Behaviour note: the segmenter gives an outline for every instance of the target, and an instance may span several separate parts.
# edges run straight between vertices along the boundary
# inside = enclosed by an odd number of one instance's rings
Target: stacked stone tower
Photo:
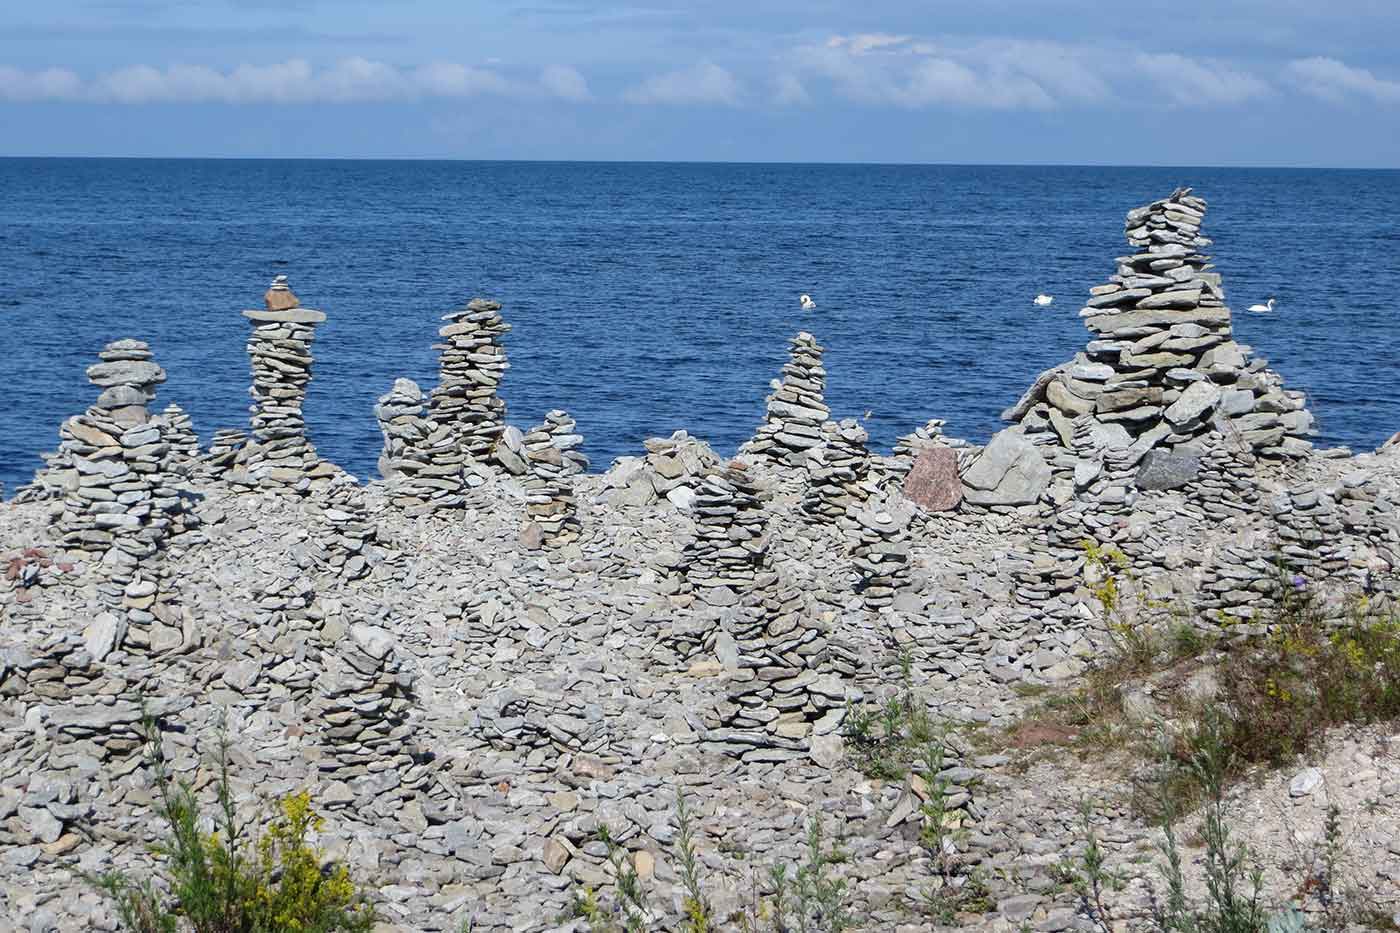
[[[822,426],[831,413],[824,401],[825,373],[821,360],[824,349],[811,334],[802,331],[791,340],[790,361],[782,367],[782,379],[773,383],[773,394],[768,396],[765,421],[758,429],[754,437],[741,448],[740,454],[755,459],[791,465],[800,464],[812,450],[820,447],[823,442]]]
[[[853,567],[857,575],[857,589],[868,609],[877,610],[892,604],[899,590],[907,582],[909,557],[907,531],[911,516],[906,510],[893,507],[886,502],[867,508],[850,507],[849,513],[856,535],[851,554]]]
[[[150,644],[149,630],[167,599],[158,554],[183,506],[165,471],[169,448],[162,435],[162,422],[152,418],[148,407],[155,397],[155,387],[167,378],[144,342],[125,338],[107,345],[99,355],[101,362],[87,369],[88,380],[103,390],[96,403],[83,414],[69,419],[61,429],[61,449],[73,468],[74,478],[65,495],[59,528],[65,548],[87,552],[98,565],[98,591],[102,603],[113,615],[107,623],[118,645],[129,632],[129,641],[142,647]]]
[[[1080,315],[1094,337],[1074,360],[1044,374],[1007,417],[1020,423],[1029,439],[1072,450],[1073,419],[1086,415],[1105,425],[1121,425],[1136,452],[1191,445],[1208,433],[1236,433],[1251,450],[1270,457],[1304,455],[1312,446],[1306,439],[1314,425],[1301,393],[1284,391],[1281,378],[1235,340],[1222,286],[1205,251],[1212,243],[1201,231],[1207,203],[1184,188],[1127,214],[1126,235],[1135,252],[1119,259],[1116,273],[1104,284],[1094,287]]]
[[[278,275],[265,295],[264,309],[242,312],[254,324],[247,345],[253,375],[250,437],[237,454],[237,468],[228,472],[227,479],[241,485],[305,492],[309,489],[312,474],[319,464],[318,455],[306,436],[302,407],[311,377],[312,356],[310,346],[314,338],[314,327],[326,320],[324,312],[303,308],[288,286],[285,275]]]
[[[808,486],[802,501],[802,511],[819,520],[830,522],[840,519],[851,505],[864,502],[871,492],[866,484],[870,473],[871,458],[867,445],[869,434],[855,419],[844,419],[840,422],[827,421],[822,426],[823,446],[810,455],[808,463]]]
[[[163,435],[169,448],[166,465],[166,472],[182,478],[190,476],[200,459],[201,453],[197,435],[194,430],[192,419],[177,403],[171,402],[160,415]]]
[[[430,417],[434,423],[445,427],[454,435],[456,448],[462,455],[481,463],[488,461],[505,427],[506,405],[496,392],[508,365],[505,349],[499,339],[512,328],[502,319],[499,302],[476,298],[459,310],[443,316],[446,323],[438,332],[445,342],[435,346],[441,351],[439,385],[431,392]]]
[[[759,486],[748,467],[737,461],[730,461],[724,468],[707,474],[701,482],[694,503],[696,536],[682,555],[685,573],[701,601],[714,605],[735,605],[742,596],[771,575],[767,547],[765,502],[769,494]]]
[[[557,444],[558,438],[567,438],[573,434],[574,422],[563,411],[551,411],[544,422],[525,433],[522,442],[522,451],[528,468],[523,480],[526,493],[526,520],[540,529],[540,543],[549,546],[558,546],[578,538],[580,530],[572,484],[566,471],[571,463]]]

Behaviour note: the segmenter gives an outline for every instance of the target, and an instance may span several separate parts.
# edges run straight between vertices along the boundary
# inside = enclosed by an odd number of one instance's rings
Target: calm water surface
[[[532,163],[0,159],[0,382],[8,392],[0,416],[0,480],[10,489],[29,479],[64,418],[87,407],[98,394],[82,375],[104,342],[129,335],[147,340],[169,374],[157,406],[176,400],[190,411],[204,440],[218,427],[245,427],[249,376],[242,308],[256,307],[271,276],[286,272],[305,305],[326,310],[307,407],[310,434],[323,455],[368,479],[381,444],[371,407],[397,375],[433,385],[438,316],[477,294],[503,301],[512,367],[502,388],[512,422],[526,428],[555,406],[576,416],[596,468],[682,426],[729,452],[753,431],[791,333],[808,328],[827,346],[828,400],[838,417],[873,412],[867,426],[880,447],[932,417],[947,418],[949,432],[984,441],[1035,373],[1072,355],[1085,341],[1078,300],[1114,270],[1125,210],[1189,183],[1212,203],[1207,223],[1241,340],[1253,346],[1311,399],[1326,443],[1372,448],[1400,427],[1400,171]],[[1242,312],[1273,293],[1280,309],[1269,317]],[[1039,290],[1058,296],[1050,310],[1031,305]],[[800,292],[814,295],[817,311],[799,310]]]

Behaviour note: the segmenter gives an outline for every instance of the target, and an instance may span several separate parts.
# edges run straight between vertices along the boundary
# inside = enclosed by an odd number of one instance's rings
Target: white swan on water
[[[810,311],[816,309],[816,304],[809,294],[800,294],[799,300],[802,310]]]
[[[1271,312],[1274,308],[1275,302],[1275,298],[1271,296],[1267,299],[1267,304],[1254,304],[1247,309],[1252,312]]]
[[[1040,293],[1035,297],[1033,301],[1035,305],[1044,307],[1053,303],[1054,297],[1044,293]]]

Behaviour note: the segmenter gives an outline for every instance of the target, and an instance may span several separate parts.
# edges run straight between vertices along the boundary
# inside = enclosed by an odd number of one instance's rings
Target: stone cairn
[[[590,460],[578,448],[585,440],[577,431],[576,422],[564,411],[555,409],[546,414],[544,423],[534,430],[544,430],[549,436],[550,445],[558,452],[560,472],[566,477],[586,472]],[[503,431],[500,440],[495,449],[495,461],[509,474],[515,476],[525,476],[529,470],[524,445],[526,435],[513,426],[507,426]]]
[[[386,443],[379,461],[380,474],[391,482],[391,502],[412,515],[441,508],[459,507],[462,503],[464,456],[457,447],[456,438],[450,425],[433,421],[426,416],[427,401],[418,385],[411,380],[399,378],[386,396],[381,397],[375,411]]]
[[[558,451],[561,458],[560,468],[563,476],[579,475],[586,472],[591,464],[589,459],[579,448],[584,444],[584,437],[577,430],[577,422],[564,411],[556,409],[546,413],[543,427],[547,428],[552,446]]]
[[[720,606],[735,605],[743,595],[771,576],[767,550],[765,502],[770,494],[758,486],[747,465],[731,460],[724,468],[710,473],[701,480],[694,502],[696,535],[681,557],[686,576],[702,602]]]
[[[827,421],[830,412],[824,401],[825,371],[820,362],[824,350],[810,333],[802,332],[791,340],[790,361],[782,367],[782,380],[773,382],[773,393],[767,399],[766,419],[753,438],[740,449],[740,454],[754,459],[797,466],[823,442],[823,423]]]
[[[1095,337],[1073,361],[1042,374],[1030,391],[1003,416],[1020,423],[1029,439],[1071,449],[1073,419],[1086,414],[1103,423],[1121,425],[1131,436],[1133,449],[1143,453],[1155,447],[1177,448],[1228,426],[1253,450],[1267,456],[1298,456],[1309,451],[1313,421],[1301,393],[1284,391],[1281,378],[1267,369],[1267,360],[1250,358],[1250,349],[1233,341],[1230,311],[1225,302],[1220,279],[1203,251],[1212,244],[1200,231],[1207,203],[1184,188],[1127,214],[1126,237],[1136,253],[1119,258],[1117,272],[1107,283],[1092,288],[1081,317]],[[1064,458],[1058,465],[1073,469],[1072,458]]]
[[[416,468],[428,464],[409,459],[409,453],[421,450],[426,439],[428,423],[424,418],[425,398],[417,383],[407,378],[396,378],[389,392],[377,399],[374,413],[383,437],[383,448],[377,463],[378,472],[386,480],[396,479],[408,472],[417,472]]]
[[[876,503],[867,508],[850,507],[848,512],[857,535],[851,551],[852,563],[858,578],[857,590],[868,609],[877,610],[892,604],[900,588],[907,582],[909,573],[909,554],[907,532],[911,517],[906,510],[896,508],[887,503]]]
[[[526,496],[526,537],[528,541],[536,536],[529,526],[538,527],[538,543],[552,547],[563,545],[580,537],[580,528],[572,485],[566,471],[570,462],[556,443],[556,439],[575,437],[573,420],[564,412],[555,410],[546,415],[546,421],[524,434],[521,444],[527,471],[523,480]]]
[[[192,419],[177,403],[171,402],[159,416],[162,423],[162,433],[169,448],[166,464],[166,472],[182,478],[188,478],[195,469],[201,457],[201,452],[197,435],[194,430]]]
[[[116,616],[108,625],[114,628],[118,645],[124,637],[139,647],[149,647],[151,625],[168,611],[160,586],[161,572],[156,557],[184,504],[164,472],[168,448],[162,436],[162,424],[152,419],[148,407],[166,373],[153,361],[147,343],[126,338],[107,345],[99,355],[101,362],[87,369],[88,380],[103,390],[96,403],[82,415],[69,419],[61,428],[62,446],[76,469],[76,482],[66,495],[59,526],[65,548],[87,552],[102,568],[103,580],[97,586],[102,603]]]
[[[870,494],[869,481],[871,459],[867,444],[870,435],[855,419],[844,419],[840,422],[828,421],[822,425],[822,446],[812,453],[808,461],[808,484],[800,507],[805,513],[820,521],[834,522],[845,516],[850,505],[866,501]]]
[[[463,308],[443,316],[446,323],[438,332],[445,342],[434,346],[441,351],[439,385],[431,391],[430,418],[436,424],[446,426],[454,435],[456,450],[463,456],[484,464],[489,461],[505,427],[506,407],[497,390],[508,364],[505,349],[498,339],[511,330],[500,314],[501,304],[476,297]]]
[[[643,458],[628,456],[617,458],[604,477],[605,501],[614,506],[647,506],[664,499],[678,509],[688,510],[694,506],[696,491],[703,476],[720,467],[723,461],[705,441],[690,436],[685,430],[678,430],[668,438],[649,438],[643,443],[649,453]]]
[[[363,624],[351,625],[349,637],[340,639],[335,647],[322,653],[327,672],[316,683],[318,693],[311,703],[312,720],[322,724],[325,755],[318,766],[327,778],[347,782],[353,789],[358,782],[373,782],[373,776],[387,770],[404,770],[413,763],[404,750],[413,735],[407,720],[411,705],[412,676],[400,665],[392,636],[386,630]]]
[[[823,622],[814,597],[800,586],[775,582],[747,594],[737,612],[727,616],[724,623],[735,643],[738,669],[729,676],[725,698],[711,714],[713,724],[744,732],[711,735],[723,751],[742,756],[752,748],[797,747],[796,742],[815,732],[819,734],[834,730],[847,697],[840,673],[854,674],[854,666],[838,664],[829,647],[828,626]]]
[[[1128,553],[1132,545],[1120,535],[1120,516],[1131,509],[1139,494],[1134,486],[1136,456],[1131,448],[1132,439],[1121,425],[1104,425],[1086,414],[1073,420],[1071,440],[1077,461],[1074,476],[1075,497],[1046,520],[1036,539],[1031,561],[1016,571],[1016,596],[1021,604],[1031,607],[1045,607],[1053,597],[1070,593],[1082,584],[1086,542],[1111,543]]]
[[[237,451],[236,468],[225,474],[228,480],[237,484],[276,490],[308,491],[313,480],[334,471],[323,470],[316,452],[306,436],[302,411],[313,359],[310,350],[315,325],[326,321],[324,312],[303,308],[288,286],[285,275],[277,275],[265,296],[265,309],[242,312],[254,325],[246,349],[250,355],[253,380],[250,392],[254,400],[249,441]]]
[[[209,478],[221,480],[225,478],[227,473],[235,467],[239,450],[247,443],[247,434],[240,429],[217,429],[212,436],[209,448],[196,468],[196,472]]]
[[[371,570],[367,555],[368,546],[377,540],[377,528],[367,515],[364,499],[364,491],[352,477],[344,473],[337,473],[316,502],[320,506],[317,536],[326,547],[328,568],[340,576],[352,580],[364,577]]]
[[[690,630],[677,623],[680,654],[686,658],[702,647],[728,657],[733,666],[726,699],[706,716],[718,731],[709,737],[721,750],[740,757],[766,748],[800,748],[799,738],[835,727],[836,711],[845,704],[845,691],[836,673],[818,674],[818,668],[832,665],[826,626],[812,596],[800,586],[785,582],[770,566],[767,549],[765,504],[770,492],[759,487],[747,464],[734,460],[701,478],[693,509],[698,533],[681,557],[681,565],[700,603],[713,614],[697,613]],[[729,649],[720,648],[721,639],[730,641]]]

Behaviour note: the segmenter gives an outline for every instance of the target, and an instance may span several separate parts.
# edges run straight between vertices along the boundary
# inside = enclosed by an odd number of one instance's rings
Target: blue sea
[[[810,329],[827,348],[828,400],[837,416],[862,416],[879,448],[933,417],[946,418],[949,433],[984,441],[1035,374],[1081,349],[1087,337],[1076,313],[1087,290],[1113,273],[1126,210],[1188,184],[1211,202],[1206,225],[1235,315],[1237,333],[1310,397],[1325,443],[1371,449],[1400,426],[1400,171],[849,165],[0,159],[0,386],[0,479],[10,490],[31,477],[65,417],[85,409],[98,394],[82,375],[105,342],[127,336],[147,340],[169,375],[157,405],[179,401],[206,442],[217,427],[246,427],[249,375],[242,309],[258,306],[271,277],[285,272],[304,305],[325,310],[306,409],[311,437],[323,455],[368,480],[381,444],[371,407],[398,375],[432,387],[439,316],[478,294],[503,301],[510,363],[503,389],[511,422],[526,428],[554,407],[575,415],[596,469],[682,427],[729,453],[754,430],[792,334]],[[1250,315],[1242,309],[1272,294],[1279,298],[1274,315]],[[1048,310],[1031,304],[1041,291],[1057,296]],[[812,313],[798,308],[803,291],[818,302]]]

